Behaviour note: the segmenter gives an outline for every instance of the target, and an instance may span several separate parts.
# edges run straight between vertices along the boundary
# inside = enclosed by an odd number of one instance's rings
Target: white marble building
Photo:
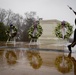
[[[41,42],[45,43],[43,42],[47,43],[45,42],[51,43],[55,43],[58,38],[55,36],[55,31],[54,33],[55,27],[56,27],[59,22],[60,24],[60,21],[55,19],[51,20],[42,20],[40,21],[40,25],[41,25],[43,29],[43,33],[41,37],[39,38],[40,42]]]
[[[42,20],[40,21],[40,25],[41,25],[43,29],[43,33],[41,37],[39,38],[56,38],[54,31],[56,26],[57,26],[58,23],[60,23],[60,21],[53,19],[55,20]]]

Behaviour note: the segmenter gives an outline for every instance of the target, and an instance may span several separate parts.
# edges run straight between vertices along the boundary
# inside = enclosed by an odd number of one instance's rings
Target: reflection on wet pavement
[[[50,51],[43,50],[45,51],[35,49],[33,50],[29,49],[31,50],[27,49],[29,50],[18,50],[18,48],[14,49],[16,48],[12,49],[8,48],[1,48],[0,51],[0,75],[10,75],[8,74],[13,75],[65,75],[63,74],[68,75],[76,75],[76,57],[74,56],[76,53],[68,53],[70,52],[65,53],[64,51],[60,52],[58,51],[54,51],[48,50]],[[33,48],[38,47],[36,46],[30,46]],[[29,48],[29,47],[27,44],[26,46],[24,45],[25,47]]]

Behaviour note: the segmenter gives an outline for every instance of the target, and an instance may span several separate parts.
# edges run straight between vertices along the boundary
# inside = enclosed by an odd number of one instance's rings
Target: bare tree
[[[2,22],[6,25],[9,26],[11,24],[15,25],[17,27],[18,31],[17,37],[21,38],[20,39],[20,40],[25,41],[29,41],[30,40],[28,36],[28,32],[26,31],[28,31],[30,26],[33,24],[34,20],[39,19],[36,15],[36,12],[27,12],[25,13],[25,17],[23,18],[24,17],[19,14],[17,14],[10,10],[10,9],[6,11],[5,9],[0,9],[0,22]]]
[[[6,21],[6,25],[11,25],[9,24],[13,23],[13,18],[15,14],[15,12],[14,14],[11,10],[7,10],[7,14]]]
[[[28,35],[28,31],[29,29],[33,24],[36,19],[38,19],[37,15],[36,17],[36,12],[32,12],[28,13],[29,12],[25,13],[24,24],[22,26],[23,32],[21,36],[21,40],[24,41],[29,42],[30,40]]]
[[[17,14],[15,14],[13,18],[13,23],[17,28],[18,29],[17,40],[19,40],[21,36],[22,31],[21,27],[23,23],[23,17],[21,15]]]
[[[1,9],[0,7],[0,22],[4,22],[7,15],[7,13],[5,9]]]

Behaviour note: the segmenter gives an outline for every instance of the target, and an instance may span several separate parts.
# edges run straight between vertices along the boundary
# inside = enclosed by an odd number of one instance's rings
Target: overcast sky
[[[47,19],[56,19],[62,21],[64,20],[70,22],[68,23],[74,24],[75,15],[74,14],[67,6],[67,5],[71,6],[76,12],[76,0],[0,0],[0,8],[6,9],[7,10],[11,9],[13,12],[18,13],[22,15],[26,12],[34,11],[38,14],[36,15],[40,17],[40,18]]]

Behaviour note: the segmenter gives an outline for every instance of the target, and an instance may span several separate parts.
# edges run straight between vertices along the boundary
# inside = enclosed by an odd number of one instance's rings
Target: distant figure
[[[75,19],[75,26],[74,35],[73,42],[69,45],[68,46],[69,51],[72,52],[71,47],[74,47],[76,44],[76,17]],[[76,13],[72,8],[68,6],[70,10],[72,10],[75,15],[76,15]]]
[[[69,52],[68,56],[71,60],[73,62],[74,68],[74,75],[76,75],[76,60],[73,56],[72,58],[71,55],[73,53]]]

